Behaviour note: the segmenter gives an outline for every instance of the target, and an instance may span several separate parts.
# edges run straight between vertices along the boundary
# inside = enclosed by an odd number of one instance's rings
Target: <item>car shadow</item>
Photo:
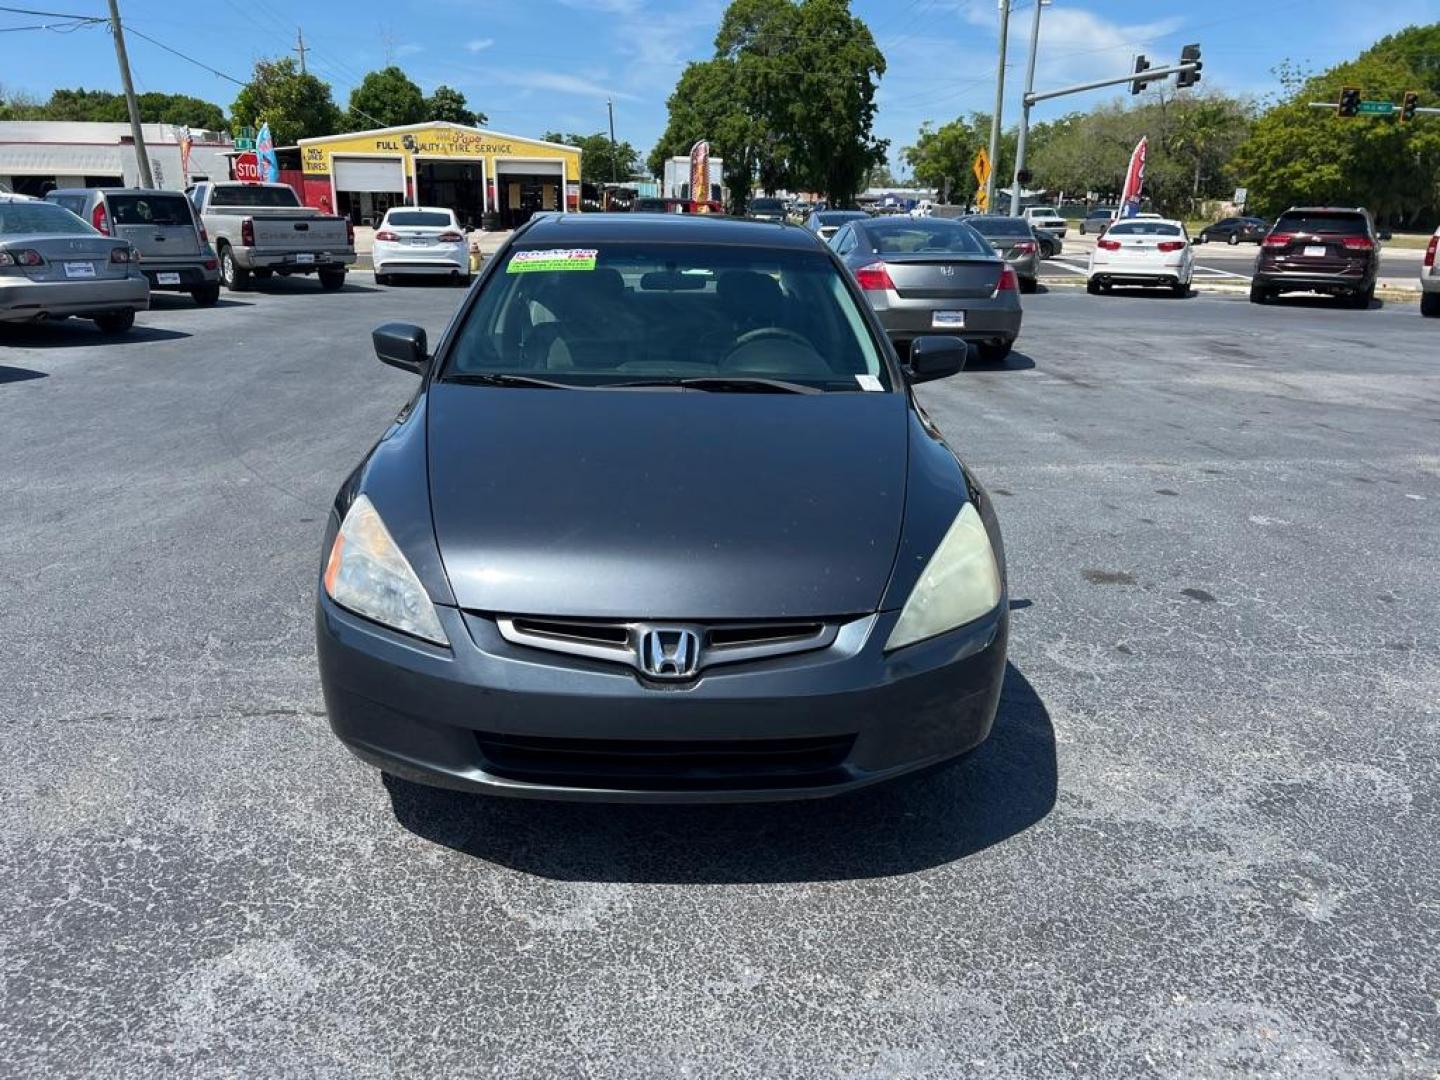
[[[47,373],[25,368],[10,367],[0,364],[0,384],[19,382],[41,379],[49,377]]]
[[[234,308],[252,306],[251,302],[229,298],[223,296],[208,308],[197,304],[188,294],[151,292],[150,302],[152,311],[173,311],[180,312],[188,310],[199,311],[222,308]]]
[[[298,275],[288,278],[278,275],[266,281],[253,280],[249,288],[239,295],[290,295],[313,292],[318,295],[326,295],[325,291],[313,276]],[[352,276],[347,275],[346,283],[334,293],[371,293],[380,291],[376,286],[356,284]]]
[[[457,289],[462,280],[467,287],[471,281],[447,274],[424,275],[416,274],[394,275],[382,288],[401,289],[411,287],[421,287]]]
[[[1012,350],[1003,360],[990,362],[980,359],[977,351],[972,349],[964,371],[996,372],[1029,370],[1036,367],[1035,361],[1027,354]]]
[[[146,325],[137,321],[128,332],[113,335],[100,333],[90,320],[70,319],[13,325],[0,330],[0,342],[7,346],[38,349],[132,345],[184,339],[193,336],[186,332]]]
[[[387,774],[384,779],[397,821],[418,836],[483,861],[546,878],[565,881],[723,884],[847,880],[907,874],[954,862],[1015,836],[1044,819],[1055,804],[1058,780],[1054,730],[1045,704],[1017,668],[1007,664],[1001,703],[990,739],[956,764],[833,799],[770,804],[654,805],[549,802],[481,796],[417,785]]]
[[[1353,311],[1366,310],[1371,311],[1384,309],[1385,302],[1378,298],[1372,299],[1365,309],[1352,308],[1345,299],[1319,295],[1282,294],[1271,298],[1267,306],[1322,310],[1348,310]]]

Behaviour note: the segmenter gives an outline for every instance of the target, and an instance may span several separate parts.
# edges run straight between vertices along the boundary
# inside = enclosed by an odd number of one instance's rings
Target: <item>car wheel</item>
[[[1349,306],[1358,310],[1367,310],[1375,297],[1375,288],[1373,285],[1365,290],[1352,294],[1348,299]]]
[[[1440,292],[1424,292],[1421,298],[1420,308],[1422,316],[1429,318],[1440,318]]]
[[[1091,295],[1100,295],[1101,291],[1101,287],[1098,281],[1094,279],[1087,280],[1087,292]]]
[[[1267,304],[1273,299],[1274,295],[1270,290],[1260,286],[1252,284],[1250,291],[1250,302],[1257,304]]]
[[[375,277],[376,284],[382,286],[389,286],[391,283],[391,278],[384,273],[376,272]]]
[[[106,335],[118,335],[129,331],[135,322],[135,312],[132,308],[121,311],[109,312],[95,317],[94,321],[98,329]]]
[[[251,285],[251,276],[249,272],[236,264],[231,248],[227,245],[221,248],[219,256],[221,279],[227,290],[239,292],[248,290]]]
[[[1231,246],[1237,246],[1239,243],[1239,236],[1235,233],[1231,233],[1227,239],[1227,243]]]
[[[212,306],[217,303],[220,295],[220,283],[210,283],[190,291],[194,301],[198,306],[205,307]]]
[[[1205,244],[1209,242],[1209,238],[1208,233],[1202,232],[1197,236],[1196,241],[1197,244]]]
[[[978,356],[981,361],[987,363],[998,363],[1004,361],[1011,353],[1013,346],[1013,342],[1005,342],[1001,344],[984,343],[976,346]]]
[[[320,284],[324,291],[337,291],[343,288],[346,278],[346,272],[342,270],[321,270],[318,275]]]
[[[1178,298],[1188,298],[1190,291],[1190,283],[1178,283],[1171,288],[1172,295]]]
[[[1033,294],[1037,292],[1038,286],[1038,281],[1034,278],[1020,278],[1020,289],[1023,294]]]

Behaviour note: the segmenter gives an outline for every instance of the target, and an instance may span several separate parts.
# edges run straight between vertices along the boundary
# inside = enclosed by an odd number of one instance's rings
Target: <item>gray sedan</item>
[[[1041,249],[1042,239],[1028,221],[1021,218],[995,215],[977,215],[962,220],[982,235],[1015,271],[1019,278],[1022,292],[1031,293],[1036,291],[1040,266],[1043,257]]]
[[[1007,357],[1020,331],[1022,317],[1018,276],[975,229],[961,222],[942,219],[887,218],[847,223],[829,242],[850,269],[903,357],[915,337],[939,333],[958,336],[975,345],[982,360],[993,363]]]
[[[123,333],[133,325],[135,312],[149,308],[149,284],[140,270],[131,245],[125,240],[106,237],[69,211],[53,204],[0,194],[0,322],[25,322],[72,316],[93,319],[103,333]]]

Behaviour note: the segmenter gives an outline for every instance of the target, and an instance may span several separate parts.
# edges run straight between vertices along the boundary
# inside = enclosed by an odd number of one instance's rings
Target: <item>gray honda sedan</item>
[[[1022,318],[1018,276],[986,239],[968,225],[947,219],[895,217],[848,223],[828,241],[849,268],[903,357],[914,338],[931,333],[956,335],[975,345],[982,361],[999,362],[1009,354],[1020,331]]]
[[[332,730],[361,758],[414,782],[536,798],[654,801],[793,799],[839,793],[958,757],[987,738],[1000,694],[1009,627],[1004,552],[991,500],[916,405],[910,384],[959,372],[966,347],[952,335],[916,336],[903,367],[852,277],[813,234],[786,226],[722,218],[584,214],[547,218],[518,229],[488,265],[436,347],[419,327],[390,323],[373,334],[379,359],[418,376],[417,393],[339,490],[325,536],[316,607],[321,680]]]

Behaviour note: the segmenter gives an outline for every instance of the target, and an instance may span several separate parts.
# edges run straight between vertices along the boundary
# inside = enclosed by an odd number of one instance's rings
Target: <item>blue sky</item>
[[[331,81],[341,106],[362,74],[393,59],[428,91],[441,82],[456,86],[503,132],[538,135],[547,130],[594,132],[605,128],[607,96],[615,101],[617,134],[647,153],[665,124],[665,100],[687,60],[707,57],[726,0],[311,0],[209,0],[181,6],[172,0],[121,0],[122,17],[137,29],[234,77],[245,78],[254,60],[293,48],[297,21],[303,23],[311,69]],[[1263,98],[1277,90],[1271,69],[1285,58],[1319,69],[1356,53],[1383,34],[1411,23],[1440,21],[1440,0],[1373,6],[1340,0],[1058,0],[1044,10],[1037,87],[1041,89],[1123,73],[1135,52],[1146,52],[1157,67],[1191,40],[1203,43],[1204,85]],[[991,108],[996,48],[996,0],[852,0],[852,9],[868,22],[890,65],[880,90],[877,133],[890,139],[893,159],[926,119],[942,122],[961,113]],[[0,35],[5,57],[0,83],[44,97],[57,86],[119,89],[112,46],[103,29],[72,32],[34,31]],[[128,42],[138,89],[186,92],[229,106],[236,86],[137,37]],[[1007,120],[1015,118],[1033,0],[1018,0],[1007,72]],[[10,6],[103,15],[104,0],[0,0]],[[1107,99],[1103,91],[1040,107],[1040,119]],[[34,24],[37,18],[0,12],[0,27]]]

